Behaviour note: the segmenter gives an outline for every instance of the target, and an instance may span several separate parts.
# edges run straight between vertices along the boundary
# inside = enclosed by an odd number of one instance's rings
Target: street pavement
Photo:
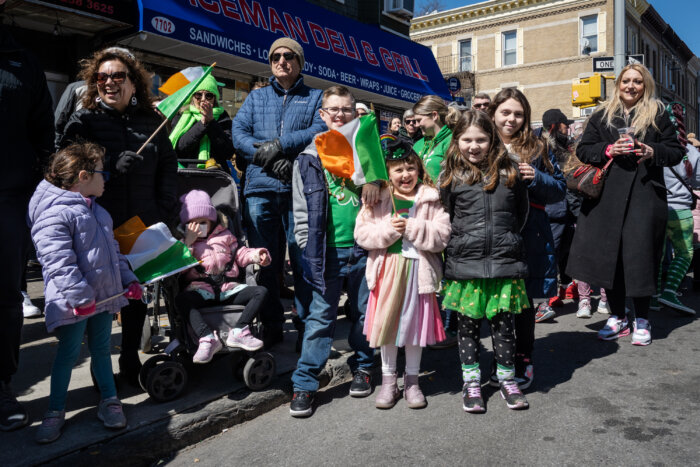
[[[528,411],[509,411],[499,393],[485,385],[486,415],[468,414],[462,411],[460,369],[456,348],[424,351],[420,381],[429,405],[423,410],[410,410],[402,400],[391,410],[379,410],[374,407],[375,392],[364,400],[348,397],[349,381],[317,393],[315,414],[309,419],[291,418],[287,404],[160,461],[170,466],[267,465],[591,465],[697,465],[700,458],[700,358],[700,322],[666,310],[651,313],[653,344],[645,348],[631,345],[629,336],[613,342],[598,341],[595,334],[609,316],[596,313],[590,320],[576,319],[574,303],[568,303],[553,321],[536,324],[535,381],[526,393],[531,406]],[[700,296],[693,294],[682,297],[682,301],[700,310]],[[484,350],[481,357],[482,368],[490,368],[492,351]],[[482,344],[491,348],[486,326],[482,330]],[[381,380],[378,368],[374,374],[375,382]]]

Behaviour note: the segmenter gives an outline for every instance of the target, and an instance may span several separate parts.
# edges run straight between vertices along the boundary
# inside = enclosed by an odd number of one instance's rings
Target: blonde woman
[[[656,281],[667,217],[667,198],[662,167],[673,166],[681,161],[685,151],[677,140],[675,130],[661,102],[655,98],[655,84],[649,72],[642,64],[627,65],[617,78],[612,98],[591,116],[577,149],[577,156],[582,162],[601,167],[609,160],[613,160],[600,199],[583,201],[566,273],[581,280],[606,289],[609,306],[613,315],[598,333],[599,339],[612,340],[631,334],[633,345],[647,345],[651,343],[650,326],[648,320],[650,298],[656,291]],[[633,298],[636,317],[631,326],[625,314],[625,297]],[[635,131],[620,130],[633,126]]]
[[[441,170],[441,164],[452,139],[452,130],[459,120],[461,114],[455,107],[448,107],[440,97],[433,95],[427,95],[420,99],[413,107],[414,116],[423,133],[424,137],[419,140],[414,144],[413,149],[421,158],[431,179],[438,180]]]

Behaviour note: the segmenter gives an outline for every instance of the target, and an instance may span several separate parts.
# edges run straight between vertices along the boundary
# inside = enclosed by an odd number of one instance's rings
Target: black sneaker
[[[463,410],[470,413],[486,413],[486,408],[481,393],[481,384],[477,381],[464,384],[462,393],[463,403]]]
[[[526,399],[515,380],[503,380],[501,384],[500,392],[503,399],[506,401],[508,408],[515,410],[527,409],[529,405]]]
[[[0,430],[5,431],[10,431],[18,429],[29,424],[29,417],[26,410],[17,400],[6,383],[0,383]]]
[[[534,367],[532,363],[531,359],[523,357],[516,355],[515,362],[515,380],[522,391],[530,387],[533,381],[534,377]]]
[[[371,394],[371,374],[365,370],[359,369],[353,375],[353,380],[350,387],[349,391],[349,395],[353,397],[365,397]]]
[[[290,406],[290,412],[291,416],[296,417],[309,417],[312,413],[312,405],[314,397],[313,393],[306,391],[294,391],[292,400]]]

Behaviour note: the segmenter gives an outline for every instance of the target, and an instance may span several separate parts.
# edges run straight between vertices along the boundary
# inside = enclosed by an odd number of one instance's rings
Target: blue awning
[[[292,37],[304,46],[305,64],[302,72],[310,84],[336,83],[345,85],[359,93],[359,98],[375,97],[374,101],[406,107],[426,94],[435,94],[449,100],[449,93],[431,49],[375,27],[358,22],[303,1],[257,0],[139,0],[140,22],[141,39],[132,41],[133,46],[206,64],[212,60],[229,69],[265,76],[270,75],[268,49],[272,42],[282,36]]]

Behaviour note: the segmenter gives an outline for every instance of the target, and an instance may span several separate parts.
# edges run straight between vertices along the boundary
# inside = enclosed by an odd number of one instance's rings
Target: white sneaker
[[[607,301],[599,301],[597,309],[597,313],[606,314],[610,314],[611,312],[608,304]]]
[[[651,344],[651,338],[650,331],[651,327],[648,320],[641,318],[635,318],[633,325],[634,331],[633,331],[631,340],[633,345],[641,346],[645,346]]]
[[[42,316],[42,311],[32,303],[29,296],[26,292],[22,291],[23,299],[23,314],[24,318],[33,318]]]
[[[591,312],[591,306],[589,301],[587,300],[581,300],[579,303],[578,310],[576,314],[577,319],[578,318],[585,318],[583,319],[591,318],[592,313]]]

